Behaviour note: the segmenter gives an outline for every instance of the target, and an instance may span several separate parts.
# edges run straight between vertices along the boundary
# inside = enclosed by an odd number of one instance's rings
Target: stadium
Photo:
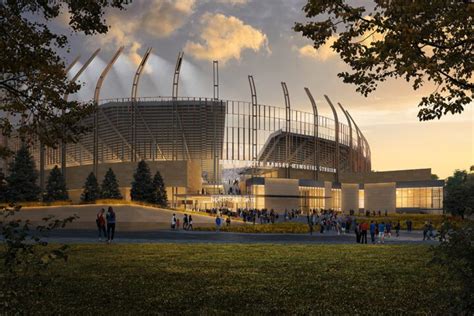
[[[259,104],[253,76],[249,75],[249,102],[220,99],[218,61],[213,61],[213,80],[214,94],[212,98],[186,97],[179,96],[179,76],[184,53],[178,55],[173,78],[172,95],[168,97],[137,97],[139,79],[152,49],[147,49],[131,84],[131,98],[100,99],[100,89],[109,71],[122,51],[122,46],[103,70],[97,82],[94,97],[97,108],[94,114],[79,123],[92,128],[89,133],[82,135],[77,143],[64,145],[58,148],[46,148],[39,143],[30,149],[40,170],[40,183],[43,188],[49,170],[56,166],[61,166],[72,200],[78,200],[87,175],[93,171],[100,181],[108,168],[112,168],[117,176],[124,196],[129,197],[130,184],[138,161],[145,160],[153,173],[159,170],[163,176],[171,206],[178,208],[210,208],[214,207],[243,208],[265,208],[277,210],[323,208],[341,210],[434,211],[442,209],[443,182],[431,180],[431,169],[371,172],[371,153],[368,141],[352,116],[340,103],[334,103],[324,94],[325,100],[332,110],[333,117],[318,115],[318,107],[309,88],[304,88],[313,111],[293,110],[286,83],[282,81],[281,89],[285,107]],[[98,52],[97,50],[75,75],[73,81],[84,71]],[[15,147],[14,141],[9,145]]]

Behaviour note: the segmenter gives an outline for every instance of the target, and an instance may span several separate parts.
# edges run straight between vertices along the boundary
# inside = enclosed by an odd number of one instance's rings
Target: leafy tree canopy
[[[37,201],[41,190],[37,183],[38,175],[33,158],[30,153],[27,146],[23,145],[16,154],[9,166],[9,171],[7,179],[8,186],[7,189],[7,200],[10,202]]]
[[[107,32],[108,28],[103,17],[105,9],[109,7],[122,9],[130,0],[72,1],[64,0],[53,1],[31,0],[5,0],[0,2],[0,63],[1,67],[0,84],[0,112],[8,113],[10,117],[0,117],[0,132],[5,135],[10,135],[12,130],[16,129],[22,138],[28,140],[37,137],[47,146],[55,146],[59,140],[74,141],[86,129],[75,123],[85,116],[90,114],[93,109],[91,104],[78,106],[78,101],[64,101],[63,96],[68,93],[74,93],[81,87],[77,84],[72,83],[67,79],[65,64],[59,55],[59,51],[69,50],[67,36],[53,32],[48,25],[50,21],[67,11],[69,24],[72,32],[82,32],[88,35]],[[0,154],[8,154],[0,145]]]
[[[122,196],[119,189],[119,185],[115,175],[112,169],[110,168],[109,168],[105,175],[104,179],[101,186],[101,198],[106,199],[122,199]]]
[[[61,201],[68,200],[69,198],[65,179],[57,165],[56,165],[51,171],[47,181],[46,190],[43,200],[47,202],[56,201]]]
[[[407,1],[399,0],[385,1],[381,0],[367,1],[364,6],[358,7],[351,5],[352,1],[340,0],[309,0],[303,9],[309,21],[295,24],[294,30],[313,41],[316,49],[334,38],[334,42],[331,47],[338,53],[344,62],[352,68],[352,72],[342,72],[337,75],[345,82],[357,85],[357,91],[366,96],[377,88],[378,84],[390,78],[403,78],[412,84],[415,91],[428,82],[432,83],[438,88],[429,95],[422,98],[418,106],[421,107],[418,114],[419,120],[430,120],[440,118],[448,113],[460,113],[472,102],[474,94],[474,85],[472,78],[474,63],[474,5],[469,1],[449,0],[433,0]]]
[[[463,217],[468,216],[474,213],[474,173],[469,173],[464,170],[456,170],[453,175],[447,179],[445,188],[446,192],[446,197],[444,201],[444,204],[447,211],[454,215],[458,215]]]

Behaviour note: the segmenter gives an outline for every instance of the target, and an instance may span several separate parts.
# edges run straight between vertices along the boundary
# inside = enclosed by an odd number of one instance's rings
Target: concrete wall
[[[265,206],[268,210],[273,209],[276,211],[283,212],[286,208],[287,210],[299,208],[299,188],[297,179],[287,179],[269,178],[265,178]],[[276,197],[281,196],[283,197]]]
[[[370,172],[356,173],[341,173],[340,178],[340,182],[353,183],[384,183],[388,182],[409,181],[420,181],[431,180],[431,171],[430,167],[425,169],[398,170],[396,171]]]
[[[179,193],[183,193],[186,190],[191,193],[195,193],[201,189],[201,170],[200,163],[196,161],[149,161],[147,163],[150,168],[152,176],[159,170],[163,178],[169,198],[171,196],[171,192],[170,188],[174,186],[182,188]],[[118,163],[107,163],[99,164],[98,173],[98,182],[101,183],[106,172],[110,167],[113,170],[119,183],[120,189],[124,198],[129,199],[130,186],[133,180],[133,175],[137,166],[137,162],[122,162]],[[76,166],[67,168],[66,176],[66,180],[69,191],[70,198],[75,202],[79,201],[83,186],[87,177],[92,170],[92,165]],[[48,176],[48,170],[45,175]]]
[[[347,212],[352,209],[353,210],[357,211],[359,208],[358,202],[359,184],[354,184],[342,183],[341,186],[341,210],[345,212]]]
[[[380,210],[382,213],[386,210],[389,212],[395,212],[396,206],[396,182],[390,182],[388,183],[381,183],[365,184],[364,189],[365,193],[365,197],[364,201],[365,205],[365,210],[376,211],[376,212]]]

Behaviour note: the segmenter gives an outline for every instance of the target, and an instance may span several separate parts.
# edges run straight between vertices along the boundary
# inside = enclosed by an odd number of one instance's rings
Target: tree
[[[122,199],[122,196],[120,192],[118,182],[114,173],[112,169],[110,167],[105,175],[105,176],[101,186],[101,198],[106,199]]]
[[[163,207],[167,206],[168,201],[167,200],[167,195],[163,179],[159,171],[157,171],[153,179],[153,183],[154,191],[156,196],[153,202]]]
[[[2,203],[6,201],[7,195],[7,184],[4,173],[3,172],[1,168],[0,171],[0,203]]]
[[[100,198],[100,190],[98,182],[96,177],[92,171],[88,176],[85,183],[82,195],[81,196],[81,201],[86,202],[92,202]]]
[[[338,74],[344,82],[357,85],[357,91],[365,96],[374,91],[379,83],[391,78],[403,78],[407,81],[411,81],[415,91],[428,82],[434,83],[438,88],[428,96],[423,97],[418,105],[421,109],[418,114],[419,120],[429,120],[440,118],[448,113],[460,113],[472,102],[474,95],[474,85],[472,78],[474,59],[474,41],[472,33],[474,26],[474,6],[467,1],[450,0],[412,1],[395,0],[389,1],[374,1],[363,7],[355,7],[345,0],[309,0],[303,9],[308,19],[317,18],[308,22],[295,24],[294,30],[313,41],[316,49],[333,40],[332,49],[339,54],[343,61],[351,67],[353,72],[343,72]]]
[[[60,170],[57,165],[51,170],[51,171],[47,181],[46,190],[43,200],[47,202],[56,201],[61,201],[68,200],[69,198],[65,180]]]
[[[134,180],[131,187],[131,200],[153,203],[155,198],[153,182],[152,182],[150,169],[144,160],[143,160],[138,163],[137,169],[134,174]]]
[[[7,201],[12,202],[37,201],[41,190],[39,186],[37,185],[38,173],[35,167],[34,161],[26,145],[22,145],[16,154],[13,161],[9,164],[9,173],[7,179]]]
[[[445,209],[453,215],[458,215],[464,218],[464,216],[468,216],[474,213],[474,173],[469,174],[464,170],[456,170],[453,175],[447,179],[445,187],[446,196],[444,200]]]
[[[60,140],[69,141],[76,141],[80,134],[85,131],[85,127],[75,124],[94,110],[93,104],[80,104],[76,101],[64,101],[63,96],[68,93],[75,93],[81,86],[69,81],[65,70],[65,64],[61,57],[62,53],[69,50],[67,36],[53,32],[48,23],[62,14],[67,19],[71,32],[82,32],[87,35],[108,32],[108,27],[103,17],[105,8],[115,8],[122,9],[130,0],[73,1],[63,0],[53,1],[31,0],[6,0],[0,2],[0,45],[1,49],[0,60],[1,69],[0,80],[0,110],[18,119],[0,118],[0,131],[8,137],[14,129],[19,132],[21,138],[26,140],[37,138],[48,146],[56,146]],[[0,144],[0,154],[5,155],[9,153]]]

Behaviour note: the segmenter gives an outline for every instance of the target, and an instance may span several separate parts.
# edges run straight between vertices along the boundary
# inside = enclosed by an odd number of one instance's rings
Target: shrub
[[[46,191],[43,197],[43,201],[47,202],[58,201],[64,201],[69,199],[68,193],[65,180],[60,170],[57,165],[51,170],[46,187]]]
[[[122,196],[119,189],[119,185],[115,175],[112,169],[110,167],[105,176],[101,186],[101,199],[122,199]]]
[[[88,176],[85,183],[82,195],[81,196],[81,201],[86,202],[92,202],[100,198],[100,190],[99,185],[97,181],[97,179],[93,172],[91,172]]]

